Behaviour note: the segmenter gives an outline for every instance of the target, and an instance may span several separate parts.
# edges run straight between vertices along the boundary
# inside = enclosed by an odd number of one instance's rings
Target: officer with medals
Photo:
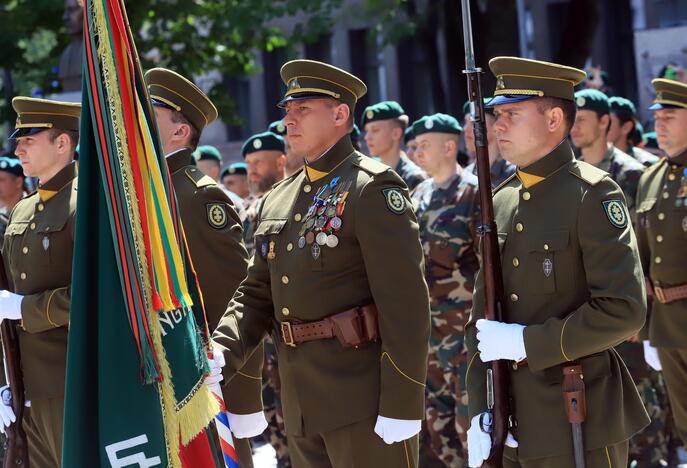
[[[687,443],[687,403],[684,394],[687,383],[687,343],[685,335],[687,328],[687,225],[687,84],[662,78],[653,80],[656,96],[650,109],[654,111],[656,136],[660,148],[666,156],[646,171],[639,183],[637,198],[637,231],[643,269],[647,279],[647,290],[652,299],[647,325],[640,337],[645,340],[645,357],[652,367],[663,372],[678,433],[683,442]]]
[[[38,467],[59,467],[61,462],[62,435],[64,412],[64,394],[74,232],[77,194],[77,165],[73,158],[77,144],[81,106],[77,104],[24,97],[14,97],[12,105],[17,114],[16,129],[11,138],[17,142],[15,153],[19,158],[25,175],[39,178],[38,190],[16,204],[10,215],[2,250],[10,291],[0,291],[0,319],[21,320],[18,333],[26,400],[32,401],[22,421],[27,435],[30,463]],[[15,419],[6,397],[10,392],[5,385],[1,390],[0,421],[5,428]]]
[[[507,323],[484,320],[484,279],[481,270],[477,277],[470,320],[465,328],[469,363],[467,374],[468,400],[471,425],[468,434],[469,466],[480,466],[490,453],[491,437],[480,428],[480,419],[487,410],[486,363],[496,360],[508,360],[511,427],[502,462],[507,467],[574,467],[572,430],[566,414],[562,385],[564,366],[575,360],[582,368],[586,393],[586,420],[583,426],[586,466],[627,466],[628,440],[650,422],[630,375],[613,347],[638,332],[646,318],[646,299],[636,241],[622,191],[607,173],[586,163],[576,161],[567,138],[575,119],[574,87],[586,77],[584,71],[556,64],[513,57],[496,57],[488,63],[498,82],[491,104],[496,118],[494,130],[502,156],[518,167],[516,174],[495,189],[493,199],[503,273],[504,294],[503,315]]]
[[[401,149],[401,145],[409,120],[402,107],[396,101],[384,101],[368,107],[364,110],[362,118],[361,125],[365,132],[365,140],[371,155],[377,157],[384,163],[393,169],[405,182],[411,192],[423,181],[427,178],[427,174],[414,163],[409,158]]]
[[[303,170],[279,183],[264,197],[256,233],[256,251],[246,279],[240,286],[213,337],[216,348],[222,351],[227,363],[223,373],[228,378],[237,370],[268,331],[277,334],[284,417],[292,463],[296,467],[344,467],[417,466],[418,435],[423,414],[429,331],[428,293],[422,270],[423,261],[416,222],[405,183],[392,169],[353,150],[350,135],[356,101],[367,92],[364,83],[344,70],[317,61],[295,60],[282,66],[281,76],[288,89],[281,105],[286,111],[287,140],[292,149],[307,158]]]
[[[242,240],[242,230],[239,218],[225,192],[210,178],[193,165],[193,154],[204,128],[217,118],[217,110],[211,101],[195,84],[171,70],[156,68],[146,72],[145,77],[153,103],[161,141],[179,207],[179,211],[191,258],[198,279],[209,329],[213,331],[226,308],[226,303],[246,275],[248,256]],[[247,438],[261,434],[266,425],[260,396],[262,353],[259,349],[241,371],[225,388],[224,395],[232,431],[237,438],[236,448],[241,466],[252,466],[252,454]]]
[[[648,168],[660,159],[651,153],[637,146],[642,140],[642,127],[636,117],[636,108],[633,102],[628,99],[617,96],[613,96],[608,99],[610,110],[610,125],[608,131],[607,138],[608,142],[612,144],[621,151],[626,153]]]
[[[476,274],[479,269],[477,231],[479,220],[478,182],[476,177],[456,163],[459,138],[462,129],[456,119],[446,114],[436,114],[420,119],[414,130],[418,144],[416,155],[420,164],[431,177],[418,185],[411,196],[420,227],[420,237],[425,257],[425,277],[429,287],[431,311],[431,331],[427,383],[427,428],[429,442],[421,441],[423,448],[428,445],[445,467],[465,467],[467,442],[466,437],[469,424],[465,379],[467,364],[464,342],[464,330],[472,304],[472,294]]]

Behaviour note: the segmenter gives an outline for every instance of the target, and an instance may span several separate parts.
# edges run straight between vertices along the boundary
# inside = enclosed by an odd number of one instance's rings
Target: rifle
[[[470,10],[470,0],[461,0],[466,68],[463,72],[467,78],[471,117],[473,124],[475,141],[481,215],[480,224],[477,229],[482,249],[482,270],[484,279],[485,315],[486,320],[504,321],[502,309],[503,299],[503,283],[500,254],[498,243],[497,228],[494,218],[485,113],[481,85],[482,69],[476,67],[475,63]],[[493,422],[487,427],[480,421],[481,430],[492,434],[492,447],[489,458],[484,462],[483,467],[502,468],[503,451],[509,428],[510,413],[508,392],[509,386],[509,374],[504,360],[491,362],[487,371],[487,407]]]
[[[564,376],[563,385],[563,390],[566,413],[571,426],[574,452],[575,468],[586,468],[584,452],[585,454],[582,426],[586,418],[586,408],[585,385],[583,379],[582,367],[576,360],[562,367]]]
[[[5,446],[3,468],[18,467],[29,468],[28,446],[26,434],[23,429],[22,422],[24,414],[25,397],[18,335],[16,327],[18,320],[3,320],[0,326],[0,332],[5,360],[5,371],[11,394],[11,400],[12,408],[17,420],[6,429],[7,440]],[[9,284],[1,252],[0,254],[0,289],[9,289]]]

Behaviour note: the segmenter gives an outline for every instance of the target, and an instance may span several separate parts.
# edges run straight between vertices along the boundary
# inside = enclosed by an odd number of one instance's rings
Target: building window
[[[398,62],[398,72],[400,80],[400,97],[402,106],[413,122],[422,116],[432,114],[436,111],[433,104],[432,86],[430,76],[426,71],[427,67],[426,59],[421,47],[413,38],[408,38],[401,41],[397,46]]]
[[[250,94],[250,88],[249,81],[245,78],[225,76],[223,83],[225,87],[229,90],[229,94],[233,100],[234,104],[234,113],[240,120],[234,123],[226,125],[227,137],[229,141],[244,140],[250,136],[250,121],[251,117]]]
[[[382,61],[378,52],[378,48],[374,37],[369,34],[369,29],[357,29],[349,31],[349,48],[351,68],[351,72],[356,76],[363,80],[367,86],[367,94],[361,99],[356,107],[356,120],[357,122],[364,108],[383,99],[380,87],[381,82],[380,78],[383,65]]]
[[[265,94],[265,98],[266,114],[267,120],[264,124],[265,127],[271,122],[283,118],[283,112],[275,105],[281,100],[285,93],[286,88],[281,79],[280,72],[281,67],[287,60],[286,48],[277,48],[270,52],[263,51],[262,55],[263,67],[263,79]]]
[[[331,33],[326,33],[316,39],[314,42],[305,44],[305,58],[307,59],[319,61],[327,63],[331,63],[332,59],[332,38]]]

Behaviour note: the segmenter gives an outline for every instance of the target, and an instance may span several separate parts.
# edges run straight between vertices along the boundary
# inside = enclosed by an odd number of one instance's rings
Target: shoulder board
[[[657,170],[667,164],[668,159],[665,157],[661,157],[659,161],[650,166],[645,170],[645,174],[653,172]]]
[[[495,193],[504,187],[511,181],[516,177],[517,173],[515,172],[508,177],[500,184],[495,188],[493,189],[492,193],[496,194]]]
[[[373,175],[378,175],[383,173],[391,169],[386,164],[382,163],[362,154],[358,154],[358,158],[353,161],[353,165],[356,166]]]
[[[200,188],[208,186],[217,184],[212,178],[204,174],[198,169],[194,167],[189,167],[185,169],[186,176],[194,183],[197,188]]]
[[[569,170],[570,173],[592,186],[596,185],[609,175],[608,173],[589,164],[582,161],[576,161]]]

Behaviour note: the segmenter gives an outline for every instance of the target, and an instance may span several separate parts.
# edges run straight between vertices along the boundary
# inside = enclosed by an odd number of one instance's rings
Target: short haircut
[[[48,135],[51,143],[55,141],[61,134],[66,134],[70,140],[72,152],[76,149],[79,141],[79,135],[78,131],[72,130],[65,130],[57,128],[51,128]]]
[[[185,124],[189,126],[191,130],[190,135],[189,142],[189,146],[192,150],[196,149],[199,143],[200,135],[200,131],[180,112],[172,109],[172,114],[171,119],[173,123],[180,124]]]
[[[543,113],[548,110],[558,107],[562,109],[566,126],[566,134],[569,133],[575,121],[577,109],[576,103],[570,100],[546,96],[548,97],[542,97],[537,99],[537,107],[540,112]]]

